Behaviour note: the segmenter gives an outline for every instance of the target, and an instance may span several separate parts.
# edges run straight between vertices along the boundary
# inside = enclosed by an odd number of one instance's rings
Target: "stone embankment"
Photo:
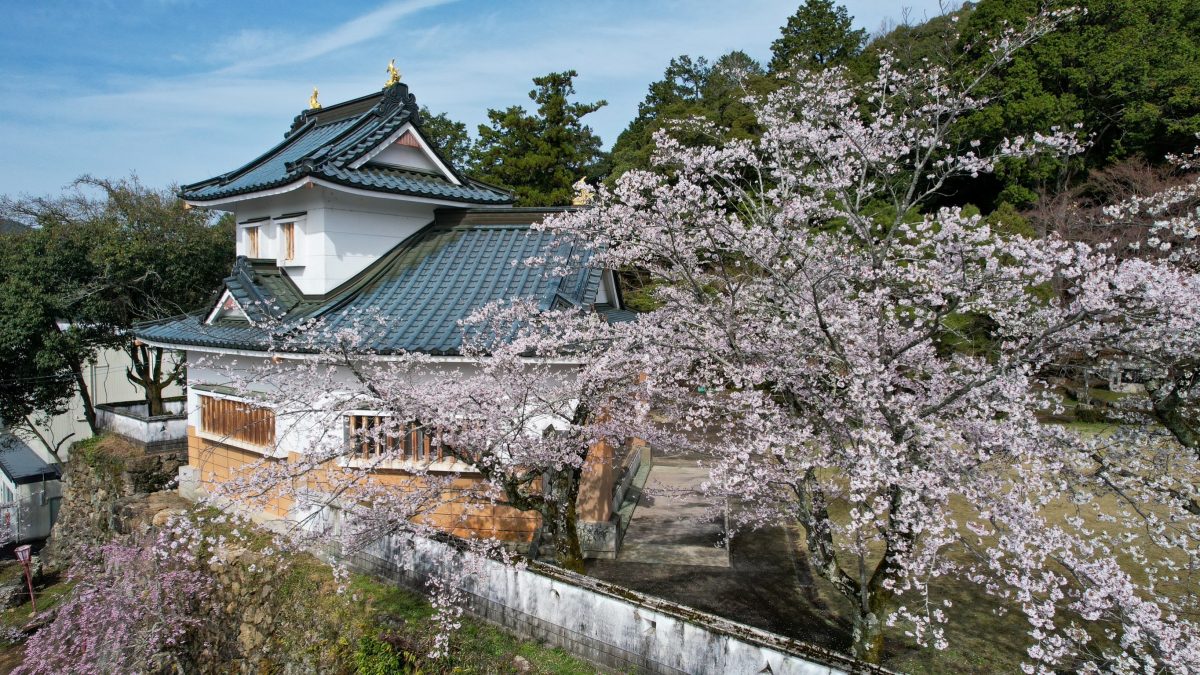
[[[139,449],[118,438],[101,438],[78,444],[72,449],[72,458],[63,477],[63,500],[56,524],[42,554],[43,562],[49,570],[65,571],[76,557],[90,547],[108,542],[115,536],[132,534],[141,528],[162,525],[168,513],[178,513],[191,505],[169,489],[180,466],[187,462],[185,453],[146,455]]]

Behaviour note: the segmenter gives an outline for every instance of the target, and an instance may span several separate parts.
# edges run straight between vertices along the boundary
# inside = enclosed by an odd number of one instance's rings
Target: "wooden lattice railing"
[[[359,460],[373,460],[385,455],[394,460],[426,463],[442,460],[444,455],[442,446],[433,444],[431,435],[424,426],[414,421],[402,426],[392,423],[389,418],[368,414],[352,414],[346,416],[346,436],[351,458]]]

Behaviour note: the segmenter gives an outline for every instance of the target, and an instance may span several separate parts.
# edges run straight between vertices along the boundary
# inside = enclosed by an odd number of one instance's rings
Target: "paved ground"
[[[711,567],[730,567],[728,549],[723,546],[722,539],[725,528],[724,510],[716,509],[698,490],[708,471],[696,466],[695,461],[682,458],[661,458],[654,460],[625,534],[618,557],[620,562],[655,564],[680,564]]]
[[[645,488],[639,496],[617,560],[589,560],[588,573],[597,578],[790,637],[830,647],[843,648],[848,642],[849,626],[832,621],[829,612],[823,611],[803,560],[797,561],[787,532],[781,527],[737,534],[730,549],[717,548],[724,530],[725,514],[702,497],[696,488],[706,475],[693,458],[655,456]]]

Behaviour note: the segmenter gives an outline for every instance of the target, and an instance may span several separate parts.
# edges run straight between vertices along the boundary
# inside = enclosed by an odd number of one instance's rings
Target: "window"
[[[246,256],[252,258],[257,258],[259,255],[259,226],[252,226],[244,228],[246,240]]]
[[[295,244],[295,222],[280,223],[281,244],[282,260],[289,261],[295,260],[296,247]]]
[[[224,440],[229,439],[256,446],[268,446],[274,442],[275,432],[275,415],[270,409],[235,400],[202,395],[200,401],[201,431]]]
[[[275,247],[275,255],[278,266],[298,267],[302,265],[305,224],[306,219],[304,213],[289,213],[277,217],[272,221],[277,227],[274,232],[276,242]]]
[[[372,460],[388,454],[390,459],[425,463],[443,460],[444,456],[442,447],[433,445],[431,436],[421,424],[414,421],[402,426],[390,422],[390,418],[371,414],[349,414],[346,423],[346,436],[351,460]]]

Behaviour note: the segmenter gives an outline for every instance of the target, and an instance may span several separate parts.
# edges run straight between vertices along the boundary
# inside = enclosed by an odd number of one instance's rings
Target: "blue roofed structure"
[[[363,339],[360,349],[379,354],[417,352],[435,355],[459,355],[462,344],[460,321],[492,301],[533,298],[545,309],[572,306],[596,310],[612,322],[634,318],[623,306],[613,273],[588,266],[590,254],[531,226],[560,209],[513,208],[511,192],[470,179],[439,154],[423,135],[419,107],[398,74],[378,93],[322,108],[314,95],[309,108],[297,115],[283,141],[237,169],[182,187],[180,196],[195,207],[232,212],[237,223],[237,259],[214,302],[189,314],[136,326],[136,337],[153,345],[190,351],[288,352],[320,349],[312,335],[297,339],[302,325],[318,319],[327,335],[354,324]],[[544,255],[556,266],[569,259],[567,274],[550,275],[548,266],[530,266],[524,262]]]
[[[239,258],[225,286],[244,310],[244,316],[213,318],[210,308],[184,316],[140,325],[135,331],[140,339],[155,344],[246,350],[302,351],[316,347],[291,338],[303,322],[319,318],[326,333],[354,326],[362,336],[361,349],[380,354],[418,352],[439,355],[458,355],[463,337],[458,322],[492,301],[535,298],[543,308],[592,307],[614,321],[632,319],[632,313],[619,308],[610,293],[600,297],[606,271],[587,267],[588,253],[558,242],[553,234],[530,228],[553,209],[471,210],[440,210],[434,222],[390,251],[370,268],[325,296],[304,296],[272,262]],[[549,254],[553,260],[573,259],[579,268],[566,276],[549,276],[545,267],[525,264],[526,259]]]
[[[0,470],[10,484],[22,485],[40,482],[44,480],[59,480],[61,476],[59,468],[46,462],[21,439],[6,431],[0,431]]]
[[[468,178],[451,166],[420,136],[420,109],[405,83],[397,81],[378,93],[325,108],[312,108],[299,114],[282,142],[240,168],[206,180],[182,186],[181,196],[192,203],[208,203],[303,183],[323,184],[380,193],[429,198],[472,205],[509,205],[515,200],[510,192]],[[397,141],[422,151],[429,160],[415,165],[391,164],[380,161],[380,152]]]
[[[133,333],[145,346],[179,350],[187,364],[188,465],[180,470],[180,490],[186,494],[217,494],[267,457],[280,469],[321,456],[325,447],[343,447],[348,467],[370,460],[345,442],[385,413],[354,393],[358,361],[406,353],[429,354],[428,369],[400,376],[458,378],[464,370],[464,320],[494,302],[531,301],[544,310],[578,308],[614,323],[634,318],[623,305],[614,271],[593,266],[593,251],[583,243],[536,225],[569,208],[515,208],[511,192],[466,177],[425,139],[417,102],[391,66],[382,92],[322,108],[313,93],[309,108],[296,117],[284,140],[237,169],[182,187],[180,197],[194,207],[233,214],[236,251],[231,270],[209,304],[187,314],[135,326]],[[256,376],[268,363],[280,378],[307,384],[306,354],[325,351],[348,332],[354,334],[354,359],[329,364],[330,388],[302,387],[297,405],[336,414],[313,426],[299,421],[291,403],[280,407],[269,400],[275,378]],[[463,481],[482,480],[468,461],[432,449],[427,436],[409,438],[410,450],[370,469],[388,475],[420,471],[460,473]],[[518,542],[531,540],[537,520],[493,503],[490,512],[470,521],[480,534]],[[589,463],[598,506],[587,514],[602,551],[610,554],[609,515],[602,512],[615,488],[615,473]],[[267,508],[272,518],[311,518],[314,501],[284,493]],[[557,376],[573,377],[583,357],[566,354],[546,364]],[[314,495],[323,487],[311,483],[303,490]]]

